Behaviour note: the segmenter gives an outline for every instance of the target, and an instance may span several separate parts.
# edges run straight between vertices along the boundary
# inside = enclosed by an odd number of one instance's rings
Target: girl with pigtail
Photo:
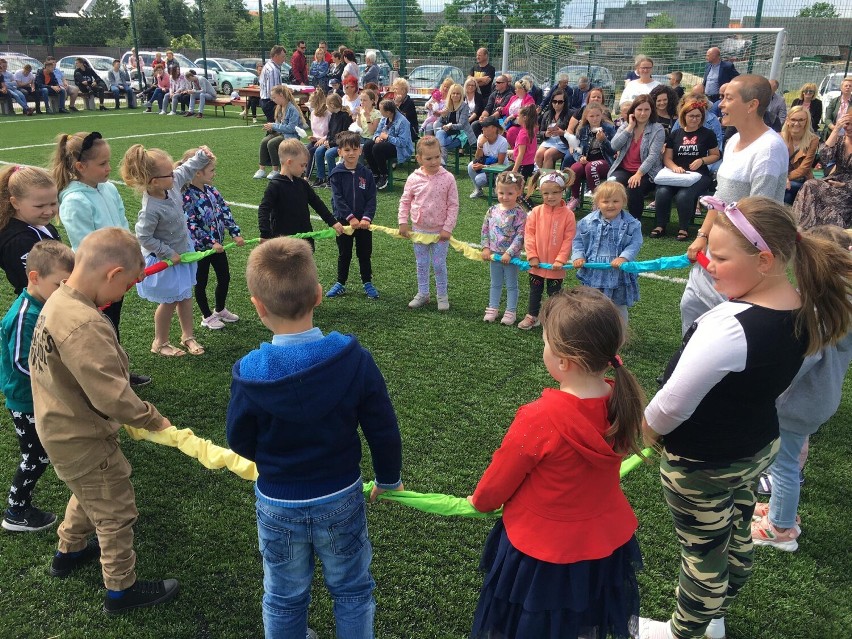
[[[618,354],[625,341],[625,326],[611,300],[595,289],[579,287],[550,296],[542,311],[544,365],[559,387],[545,389],[538,400],[521,407],[469,501],[481,513],[503,507],[503,515],[488,536],[480,565],[485,575],[470,636],[476,639],[492,637],[608,637],[628,639],[639,615],[639,593],[635,572],[642,564],[635,532],[639,524],[619,484],[622,457],[638,451],[644,398],[641,388]],[[614,380],[604,376],[610,367],[614,368]]]
[[[686,332],[680,352],[670,361],[663,386],[646,409],[643,429],[648,444],[661,444],[660,470],[663,487],[681,545],[682,558],[675,612],[669,622],[643,619],[639,629],[641,639],[724,638],[724,614],[750,576],[753,557],[751,521],[755,510],[757,480],[779,451],[779,422],[775,402],[796,376],[804,357],[836,344],[848,332],[852,321],[852,255],[834,242],[798,232],[792,210],[771,198],[752,196],[730,205],[714,198],[704,198],[717,213],[708,239],[712,252],[707,269],[716,291],[727,299],[699,317]],[[788,266],[792,266],[796,285],[787,278]]]

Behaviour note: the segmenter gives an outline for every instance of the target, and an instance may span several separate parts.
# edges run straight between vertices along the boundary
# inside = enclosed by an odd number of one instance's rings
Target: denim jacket
[[[414,154],[414,146],[411,137],[411,127],[409,122],[401,112],[397,111],[392,122],[389,125],[385,116],[380,121],[373,137],[374,141],[383,131],[387,130],[388,136],[387,141],[391,143],[396,149],[398,163],[404,162]]]
[[[299,108],[292,103],[288,103],[282,120],[272,124],[272,129],[286,138],[300,138],[295,129],[303,124]]]
[[[577,132],[577,138],[579,142],[579,147],[572,156],[575,162],[579,162],[580,158],[584,156],[588,156],[590,146],[596,134],[591,134],[591,128],[588,124],[584,124]],[[615,153],[612,147],[611,142],[616,132],[615,126],[609,122],[603,121],[601,123],[606,139],[601,143],[601,149],[605,160],[609,165],[613,165]]]

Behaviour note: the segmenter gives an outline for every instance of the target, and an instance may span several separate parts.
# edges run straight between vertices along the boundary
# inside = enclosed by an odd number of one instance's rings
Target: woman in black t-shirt
[[[721,155],[715,135],[712,131],[703,126],[706,114],[704,104],[699,102],[688,102],[681,107],[678,115],[681,128],[668,135],[663,163],[665,167],[678,174],[693,172],[700,174],[699,179],[690,186],[669,186],[657,183],[656,192],[656,225],[649,235],[654,239],[666,234],[666,227],[670,219],[672,200],[676,203],[679,225],[677,240],[685,242],[688,238],[688,227],[693,218],[698,197],[706,192],[712,182],[712,175],[707,167],[720,159]]]

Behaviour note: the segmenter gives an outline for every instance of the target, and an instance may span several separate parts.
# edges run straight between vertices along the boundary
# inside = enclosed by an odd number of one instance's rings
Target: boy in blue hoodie
[[[21,453],[21,461],[12,480],[7,505],[1,526],[8,531],[25,532],[38,531],[52,526],[56,521],[56,515],[39,509],[32,505],[33,488],[50,463],[36,431],[28,357],[37,319],[44,303],[59,286],[60,282],[69,277],[74,265],[74,253],[70,248],[56,240],[43,240],[32,247],[26,259],[27,286],[12,305],[0,323],[0,379],[7,409],[11,412]]]
[[[369,228],[376,210],[376,197],[377,189],[374,177],[370,170],[358,162],[361,152],[361,137],[357,132],[345,131],[338,134],[336,138],[340,156],[343,161],[335,166],[330,175],[329,180],[332,192],[333,215],[343,224],[348,223],[354,230],[353,235],[341,234],[336,238],[339,252],[337,281],[326,294],[329,299],[344,295],[352,257],[353,243],[356,244],[356,253],[365,294],[371,299],[378,299],[380,295],[372,283],[371,255],[372,251],[372,232]]]
[[[272,343],[265,343],[234,364],[226,434],[231,449],[256,463],[259,476],[255,487],[259,542],[264,564],[263,620],[266,638],[302,639],[307,634],[307,617],[315,554],[321,558],[325,582],[334,601],[335,618],[338,629],[346,628],[346,637],[372,638],[375,603],[372,593],[375,585],[369,570],[372,552],[367,530],[361,471],[359,424],[370,449],[376,481],[371,500],[385,490],[401,490],[401,440],[396,418],[383,377],[369,352],[352,336],[332,332],[326,335],[313,325],[313,312],[324,297],[309,244],[299,240],[283,237],[268,240],[249,254],[246,277],[251,299],[262,322],[273,332]]]

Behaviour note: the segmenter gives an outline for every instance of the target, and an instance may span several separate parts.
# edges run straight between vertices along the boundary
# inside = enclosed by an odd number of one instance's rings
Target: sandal
[[[151,352],[165,357],[178,357],[186,355],[185,351],[172,345],[168,342],[165,342],[158,345],[152,344]]]
[[[198,342],[194,337],[190,337],[180,343],[186,348],[186,351],[192,355],[203,355],[205,352],[205,350]]]
[[[684,230],[680,230],[677,234],[676,239],[678,241],[687,241],[689,238],[688,232]]]
[[[649,234],[651,238],[657,238],[661,237],[666,234],[665,233],[665,229],[662,227],[656,227]]]

